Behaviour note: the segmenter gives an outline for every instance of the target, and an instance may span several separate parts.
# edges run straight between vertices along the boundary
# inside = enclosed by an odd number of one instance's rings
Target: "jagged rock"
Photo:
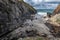
[[[24,26],[26,26],[26,27],[25,28],[28,26],[27,30],[28,29],[32,30],[30,29],[36,29],[38,31],[36,33],[42,36],[42,34],[46,34],[47,36],[50,35],[51,35],[50,30],[45,24],[45,21],[42,19],[44,18],[38,15],[35,15],[35,17],[33,21],[29,20],[26,20],[28,21],[24,23],[27,24],[27,26],[25,24]],[[35,19],[36,18],[38,19]]]
[[[60,13],[60,3],[55,10],[54,9],[53,15]]]
[[[5,36],[8,34],[21,26],[22,26],[22,25],[26,20],[27,19],[32,19],[33,16],[30,16],[36,14],[36,10],[31,6],[23,1],[19,0],[0,0],[0,37],[4,38],[2,37]]]
[[[50,31],[54,34],[53,35],[57,37],[57,33],[60,37],[59,32],[60,34],[60,3],[53,12],[52,15],[49,15],[50,17],[47,22],[46,24],[48,24],[48,27],[52,30]]]
[[[59,36],[60,30],[60,14],[57,14],[55,15],[50,18],[49,19],[47,23],[49,24],[47,25],[50,25],[50,30],[51,28],[52,30],[51,31],[56,37],[58,33]],[[49,26],[48,26],[48,27],[49,27]]]

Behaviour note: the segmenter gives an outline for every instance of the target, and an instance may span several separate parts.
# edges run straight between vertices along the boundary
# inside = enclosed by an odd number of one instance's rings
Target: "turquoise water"
[[[37,9],[37,12],[46,12],[53,13],[54,9]]]

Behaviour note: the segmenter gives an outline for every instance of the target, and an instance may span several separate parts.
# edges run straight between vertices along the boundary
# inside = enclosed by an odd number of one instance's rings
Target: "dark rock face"
[[[21,25],[22,27],[22,25],[25,21],[27,19],[32,19],[32,16],[30,15],[36,14],[36,10],[29,5],[22,1],[14,0],[0,0],[0,37],[2,37],[6,34],[7,35],[8,34],[14,30],[20,27]]]

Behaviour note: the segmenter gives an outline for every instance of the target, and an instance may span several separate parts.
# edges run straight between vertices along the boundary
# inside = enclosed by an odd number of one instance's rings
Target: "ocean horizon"
[[[48,12],[53,13],[54,9],[37,9],[37,12]]]

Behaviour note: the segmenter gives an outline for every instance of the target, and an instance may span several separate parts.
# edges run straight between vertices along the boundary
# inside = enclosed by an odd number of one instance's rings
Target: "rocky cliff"
[[[0,0],[0,40],[2,40],[2,39],[4,40],[3,38],[5,38],[7,36],[12,33],[10,33],[17,29],[17,28],[22,27],[23,24],[27,19],[33,19],[33,16],[30,16],[36,14],[36,10],[31,6],[23,1],[21,0]],[[8,40],[9,38],[6,38],[5,40]],[[11,38],[13,40],[13,37]],[[9,37],[10,37],[11,35]],[[2,39],[1,38],[2,38]]]
[[[54,15],[60,13],[60,4],[59,4],[56,9],[55,9],[53,13]]]
[[[52,31],[55,36],[59,36],[60,38],[60,3],[54,11],[52,15],[49,19],[49,22],[48,22],[51,26],[53,29],[53,31]]]

